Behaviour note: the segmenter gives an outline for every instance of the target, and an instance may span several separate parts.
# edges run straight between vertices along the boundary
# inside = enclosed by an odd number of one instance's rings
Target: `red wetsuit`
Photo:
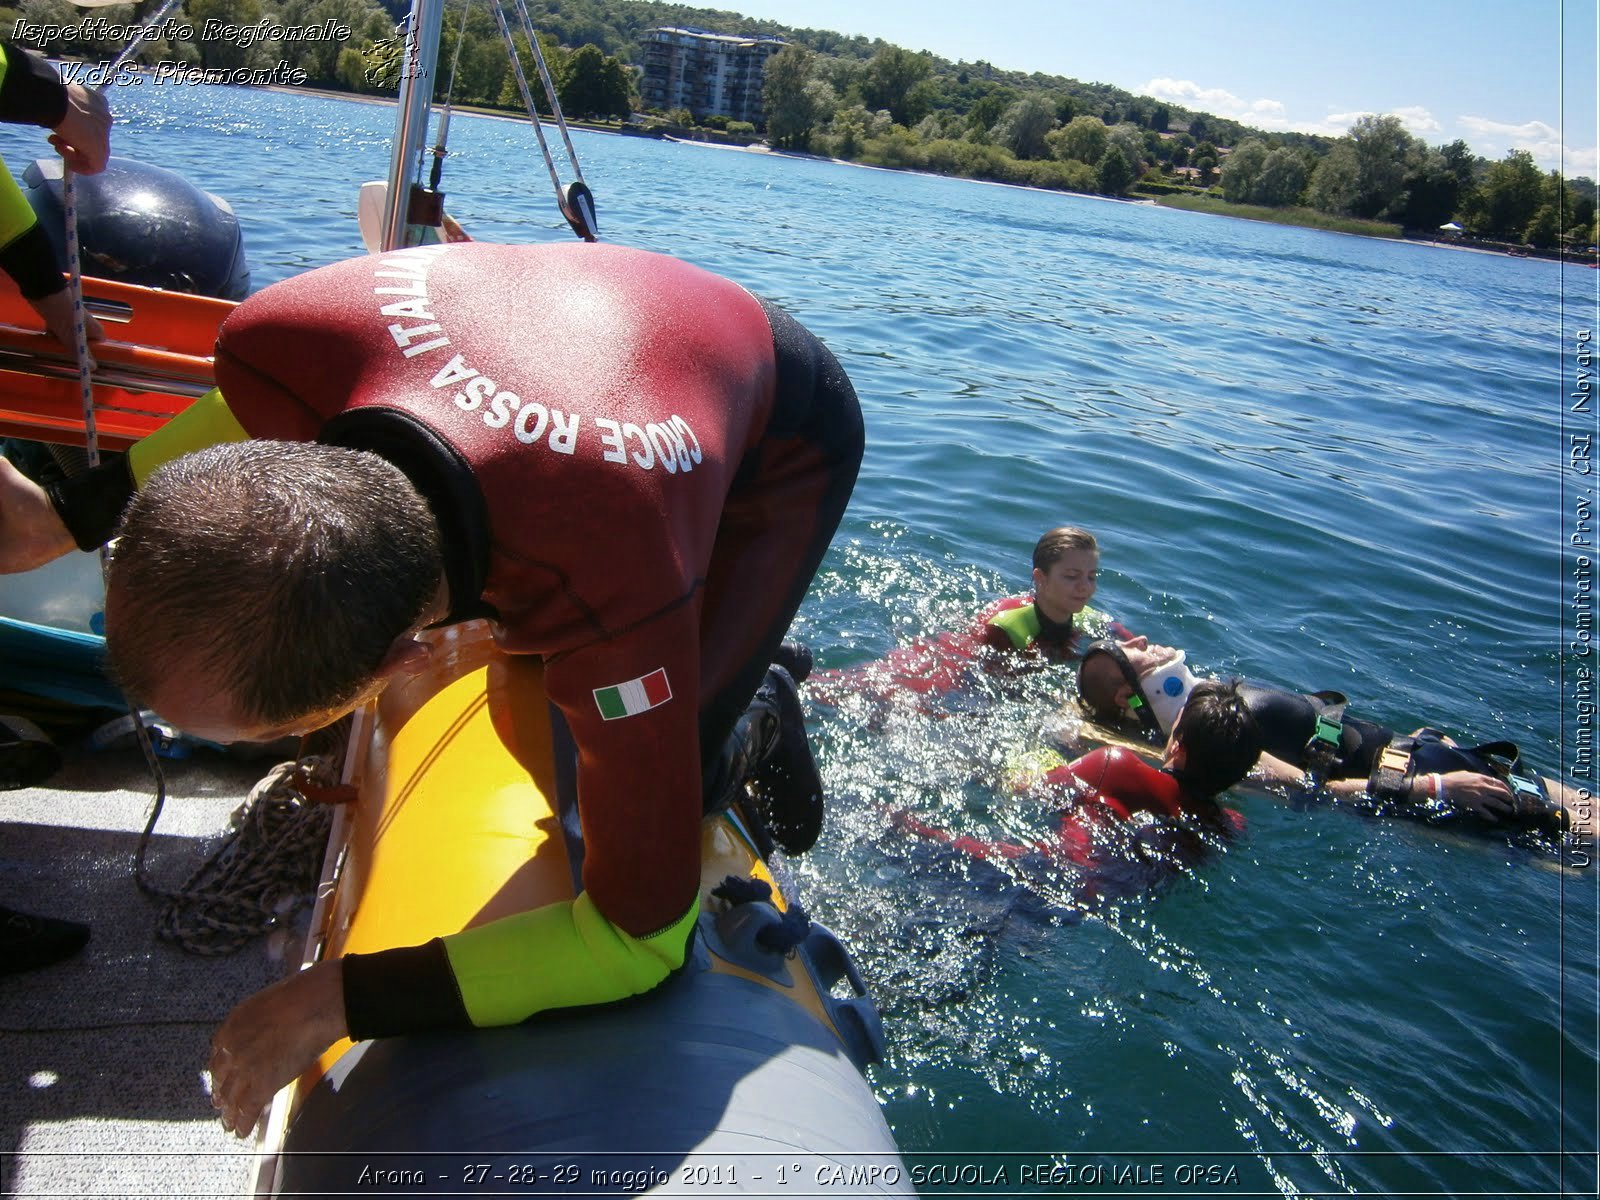
[[[329,442],[376,451],[400,466],[431,502],[443,531],[454,615],[494,617],[505,648],[546,657],[545,683],[576,744],[585,894],[608,923],[636,940],[681,928],[698,895],[702,770],[755,690],[824,553],[852,487],[863,444],[855,395],[831,355],[789,317],[729,281],[672,258],[606,245],[497,246],[478,243],[420,248],[335,264],[277,284],[245,302],[221,329],[216,378],[230,408],[251,436]],[[346,961],[347,1006],[357,1035],[484,1019],[458,995],[445,954],[433,946]]]
[[[989,841],[965,835],[952,835],[900,813],[897,822],[922,836],[941,841],[975,857],[990,859],[1017,859],[1039,854],[1055,863],[1088,872],[1102,865],[1098,851],[1104,829],[1131,821],[1137,814],[1150,813],[1173,822],[1191,816],[1230,833],[1242,826],[1242,818],[1208,800],[1197,801],[1184,792],[1178,779],[1125,748],[1105,747],[1050,770],[1039,786],[1062,794],[1063,809],[1056,842],[1024,843]],[[1193,851],[1188,837],[1178,849]]]
[[[1112,637],[1121,640],[1133,637],[1120,623],[1090,608],[1065,625],[1039,619],[1039,629],[1020,646],[1006,630],[993,623],[996,616],[1033,606],[1033,596],[1012,596],[995,601],[979,613],[967,628],[958,632],[946,631],[892,650],[880,660],[839,670],[813,672],[808,685],[811,696],[836,704],[849,694],[860,694],[887,705],[906,695],[933,697],[948,694],[970,683],[975,665],[1001,676],[1039,664],[1075,661],[1083,644],[1097,637]]]

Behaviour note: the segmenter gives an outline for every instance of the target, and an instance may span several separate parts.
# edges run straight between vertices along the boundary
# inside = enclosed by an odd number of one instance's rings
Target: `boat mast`
[[[399,83],[396,125],[383,226],[382,249],[386,251],[404,247],[412,184],[420,178],[421,164],[426,142],[432,92],[436,76],[445,0],[414,0],[406,25],[401,76]]]

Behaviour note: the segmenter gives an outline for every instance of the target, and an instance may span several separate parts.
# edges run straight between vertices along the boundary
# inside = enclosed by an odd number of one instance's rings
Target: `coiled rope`
[[[338,772],[331,758],[313,756],[277,764],[253,789],[232,818],[230,833],[214,853],[178,888],[165,888],[151,881],[144,859],[160,807],[160,799],[140,840],[136,860],[136,879],[142,891],[166,902],[157,920],[157,935],[199,956],[218,956],[234,953],[253,939],[292,922],[295,915],[312,904],[333,822],[334,805],[327,800],[344,798],[336,785]]]

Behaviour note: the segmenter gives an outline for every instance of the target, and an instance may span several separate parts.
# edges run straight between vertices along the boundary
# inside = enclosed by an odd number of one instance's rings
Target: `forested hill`
[[[658,26],[685,26],[730,35],[775,37],[807,47],[820,55],[864,63],[892,45],[879,38],[848,36],[829,30],[798,28],[729,11],[639,0],[530,0],[528,8],[536,29],[570,48],[592,43],[609,55],[638,66],[641,61],[641,34]],[[1147,128],[1184,130],[1200,114],[1128,92],[1112,85],[1035,72],[1014,71],[982,61],[952,61],[921,52],[932,66],[930,108],[966,113],[986,95],[1004,89],[1013,92],[1039,91],[1071,97],[1073,114],[1096,116],[1110,126],[1125,121]],[[1261,131],[1207,113],[1195,136],[1228,147]],[[1295,134],[1277,134],[1277,144],[1324,143],[1330,140]],[[407,0],[383,0],[391,11],[401,16],[409,8]]]

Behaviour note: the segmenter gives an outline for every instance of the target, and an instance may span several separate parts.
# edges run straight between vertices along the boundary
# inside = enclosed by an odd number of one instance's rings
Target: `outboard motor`
[[[85,276],[239,301],[249,293],[250,273],[238,220],[226,201],[191,184],[173,171],[131,159],[112,157],[103,173],[76,177],[81,266]],[[71,554],[28,573],[9,577],[0,598],[0,662],[20,668],[23,646],[37,645],[45,660],[65,664],[65,640],[90,638],[99,633],[103,598],[99,566],[94,554]],[[55,248],[60,269],[66,270],[63,207],[62,160],[54,156],[30,163],[22,177],[23,191]],[[88,465],[84,451],[76,447],[0,438],[0,453],[39,483],[79,472]],[[54,673],[45,665],[30,690],[79,703],[92,702],[66,667]],[[97,705],[119,706],[118,692],[98,677],[97,664],[79,671]]]
[[[86,275],[139,285],[240,301],[249,293],[250,273],[238,220],[226,200],[198,188],[170,170],[128,158],[112,157],[103,173],[75,177],[82,271]],[[62,161],[55,157],[33,161],[23,173],[24,193],[54,245],[61,268],[66,269],[63,210]]]

